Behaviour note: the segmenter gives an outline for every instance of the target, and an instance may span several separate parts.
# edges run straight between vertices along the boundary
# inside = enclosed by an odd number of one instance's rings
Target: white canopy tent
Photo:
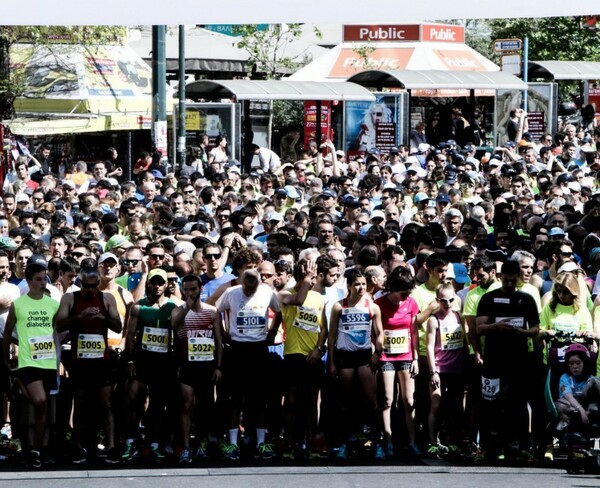
[[[326,81],[345,80],[366,69],[397,70],[480,71],[484,72],[499,71],[499,67],[465,44],[459,43],[429,42],[381,42],[373,43],[374,51],[368,54],[369,63],[365,64],[364,60],[356,50],[364,46],[364,43],[347,42],[339,45],[290,76],[289,80],[302,81]]]

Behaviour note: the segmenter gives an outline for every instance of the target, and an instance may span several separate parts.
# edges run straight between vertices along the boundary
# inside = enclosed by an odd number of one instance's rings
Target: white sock
[[[230,443],[237,446],[238,442],[238,429],[229,429],[229,435]]]
[[[266,429],[261,429],[257,428],[256,431],[257,443],[257,447],[265,441]]]

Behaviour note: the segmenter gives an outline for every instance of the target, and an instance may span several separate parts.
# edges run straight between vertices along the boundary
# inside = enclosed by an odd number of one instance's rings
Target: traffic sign
[[[522,39],[499,39],[494,41],[493,46],[494,51],[499,52],[509,52],[520,51],[522,48]]]
[[[510,73],[514,75],[520,75],[522,67],[521,64],[521,54],[509,54],[502,56],[502,71]]]

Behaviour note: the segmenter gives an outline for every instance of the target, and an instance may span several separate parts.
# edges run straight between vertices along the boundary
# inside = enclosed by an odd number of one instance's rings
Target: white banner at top
[[[597,1],[583,0],[504,0],[500,2],[493,0],[429,0],[418,2],[411,0],[302,0],[288,2],[279,0],[177,0],[150,1],[146,0],[104,0],[99,3],[77,0],[21,0],[16,3],[10,0],[1,0],[1,25],[149,25],[285,23],[289,22],[310,23],[355,24],[456,19],[575,16],[599,14],[600,6]]]

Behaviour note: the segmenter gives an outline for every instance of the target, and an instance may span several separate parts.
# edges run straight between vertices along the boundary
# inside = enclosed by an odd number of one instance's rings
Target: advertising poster
[[[532,135],[534,142],[538,143],[539,137],[544,132],[554,132],[556,129],[555,111],[556,107],[556,91],[554,83],[529,83],[528,96],[528,107],[529,131]],[[522,92],[509,90],[497,90],[497,99],[496,124],[497,136],[496,140],[498,145],[503,145],[507,140],[507,134],[506,132],[511,109],[523,107]]]
[[[346,151],[352,160],[359,154],[374,148],[385,152],[391,147],[397,145],[399,115],[396,96],[377,95],[375,102],[366,102],[354,101],[346,103]]]
[[[314,101],[306,101],[304,109],[304,147],[307,147],[310,140],[316,140],[317,118],[317,103]],[[323,101],[321,104],[321,138],[323,142],[333,138],[331,123],[331,106],[329,101]]]

